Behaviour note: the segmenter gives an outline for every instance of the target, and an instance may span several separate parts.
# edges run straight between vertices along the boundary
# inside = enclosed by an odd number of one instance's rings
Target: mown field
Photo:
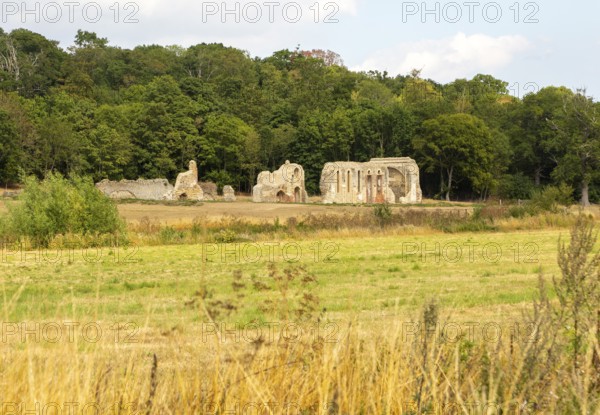
[[[347,320],[359,316],[367,317],[391,315],[396,311],[409,315],[430,298],[437,298],[442,306],[462,319],[483,316],[493,319],[503,319],[519,311],[519,307],[530,304],[541,269],[549,275],[557,273],[556,256],[559,236],[568,237],[568,229],[509,233],[443,234],[422,234],[418,231],[399,235],[380,237],[311,239],[295,242],[290,240],[148,247],[96,248],[61,248],[24,252],[11,245],[3,248],[2,281],[6,296],[20,295],[9,315],[12,320],[66,318],[99,315],[114,321],[142,323],[150,315],[153,328],[184,323],[194,324],[198,312],[185,306],[202,284],[207,286],[215,297],[231,295],[234,272],[240,270],[248,282],[253,275],[266,283],[271,263],[281,270],[301,266],[318,278],[314,290],[328,315],[337,320]],[[254,307],[263,299],[260,292],[250,292],[237,313],[233,313],[231,319],[246,322],[264,318]]]
[[[545,290],[553,300],[552,276],[560,276],[557,260],[559,239],[569,240],[568,227],[550,227],[526,231],[448,233],[419,227],[401,227],[388,229],[333,231],[260,237],[239,243],[204,243],[81,249],[77,244],[26,252],[13,245],[3,245],[0,265],[1,317],[0,372],[0,414],[24,413],[33,406],[35,413],[67,413],[70,403],[77,402],[76,413],[305,414],[494,413],[560,413],[566,407],[550,395],[565,378],[531,357],[544,355],[529,340],[542,332],[544,339],[553,331],[532,321],[534,299],[539,298],[538,281],[542,272],[548,284]],[[168,211],[166,223],[183,225],[196,207],[120,205],[121,212],[128,212],[133,230],[141,213]],[[599,413],[598,398],[589,386],[572,393],[574,413]],[[211,204],[211,210],[235,205]]]

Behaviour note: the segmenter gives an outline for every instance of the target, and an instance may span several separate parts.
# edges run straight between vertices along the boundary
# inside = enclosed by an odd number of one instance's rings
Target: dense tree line
[[[421,78],[418,71],[397,78],[381,72],[355,73],[344,67],[341,58],[331,51],[281,50],[266,58],[251,58],[246,52],[219,44],[199,44],[188,48],[145,45],[130,50],[110,46],[108,40],[89,32],[78,31],[73,46],[63,51],[56,42],[22,28],[5,34],[0,28],[0,183],[17,183],[24,173],[43,177],[47,172],[74,173],[92,176],[94,180],[166,177],[173,180],[191,158],[199,162],[202,179],[236,186],[238,190],[249,192],[259,170],[276,168],[288,159],[306,166],[308,190],[316,194],[322,165],[330,161],[365,161],[373,157],[413,156],[422,167],[422,190],[431,197],[476,199],[492,196],[527,199],[536,187],[561,183],[571,184],[583,201],[599,199],[600,126],[599,105],[584,93],[561,87],[548,87],[519,99],[509,95],[508,84],[489,75],[477,75],[472,80],[459,79],[445,85]]]

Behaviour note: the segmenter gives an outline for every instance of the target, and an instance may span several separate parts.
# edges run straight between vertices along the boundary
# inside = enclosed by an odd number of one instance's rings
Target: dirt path
[[[213,219],[217,219],[228,216],[240,217],[260,221],[278,218],[283,221],[288,218],[311,214],[336,213],[342,213],[346,211],[354,211],[357,207],[344,207],[317,205],[266,204],[257,204],[250,202],[238,202],[234,203],[205,203],[201,206],[177,206],[130,204],[123,204],[118,206],[119,212],[127,221],[138,221],[146,216],[151,220],[159,220],[160,222],[172,224],[177,223],[188,223],[199,217],[205,217]]]
[[[360,211],[371,210],[371,206],[350,206],[307,204],[259,204],[248,201],[239,201],[234,203],[210,202],[205,203],[201,206],[180,206],[133,204],[121,204],[117,207],[122,216],[129,221],[137,221],[146,217],[153,221],[171,224],[182,223],[190,223],[196,218],[205,217],[213,219],[217,219],[228,216],[238,217],[256,221],[271,220],[277,218],[283,221],[291,217],[299,217],[310,214],[318,215],[325,214],[341,214]],[[468,204],[464,207],[405,207],[404,209],[458,210],[471,212],[472,208]],[[392,209],[400,208],[396,206]]]

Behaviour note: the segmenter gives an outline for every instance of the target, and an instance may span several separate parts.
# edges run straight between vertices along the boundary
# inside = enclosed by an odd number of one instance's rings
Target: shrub
[[[177,244],[183,243],[185,239],[185,235],[183,231],[176,230],[176,229],[170,226],[160,229],[159,234],[159,238],[160,242],[164,245]]]
[[[237,241],[238,237],[235,231],[228,229],[224,229],[219,231],[219,233],[214,236],[214,238],[215,242],[220,243],[226,244],[229,243],[233,243]]]
[[[535,185],[531,178],[528,177],[521,173],[518,173],[513,175],[505,175],[501,178],[496,192],[498,197],[503,199],[518,200],[529,200],[535,190]]]
[[[528,208],[525,206],[518,205],[520,206],[514,205],[516,206],[511,206],[509,209],[509,216],[514,218],[521,219],[527,216],[529,212]]]
[[[563,183],[558,186],[549,186],[539,192],[539,190],[534,192],[530,203],[532,210],[531,215],[542,211],[557,212],[559,206],[570,206],[574,202],[573,197],[574,189],[571,187]]]
[[[392,219],[392,212],[390,206],[386,203],[384,204],[379,204],[374,207],[373,213],[379,225],[382,229],[391,223]]]
[[[50,173],[42,182],[33,177],[24,178],[24,190],[19,198],[20,203],[9,205],[9,213],[2,228],[4,235],[16,239],[28,238],[34,247],[47,247],[55,236],[69,234],[96,237],[109,234],[122,237],[125,228],[123,220],[119,216],[118,211],[113,202],[99,191],[94,185],[91,179],[74,176],[70,179],[66,179],[61,174]]]

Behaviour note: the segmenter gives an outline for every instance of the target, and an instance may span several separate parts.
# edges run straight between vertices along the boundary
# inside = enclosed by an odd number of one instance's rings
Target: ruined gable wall
[[[165,179],[146,180],[140,179],[135,181],[131,180],[113,181],[104,180],[96,184],[96,187],[109,197],[116,199],[126,199],[130,198],[144,200],[163,200],[167,194],[173,190],[173,186]]]
[[[373,159],[367,163],[347,162],[341,162],[327,163],[322,171],[320,187],[323,198],[323,203],[346,203],[350,204],[373,203],[420,203],[422,199],[422,193],[420,187],[419,169],[415,161],[409,158],[385,158],[381,159]]]

